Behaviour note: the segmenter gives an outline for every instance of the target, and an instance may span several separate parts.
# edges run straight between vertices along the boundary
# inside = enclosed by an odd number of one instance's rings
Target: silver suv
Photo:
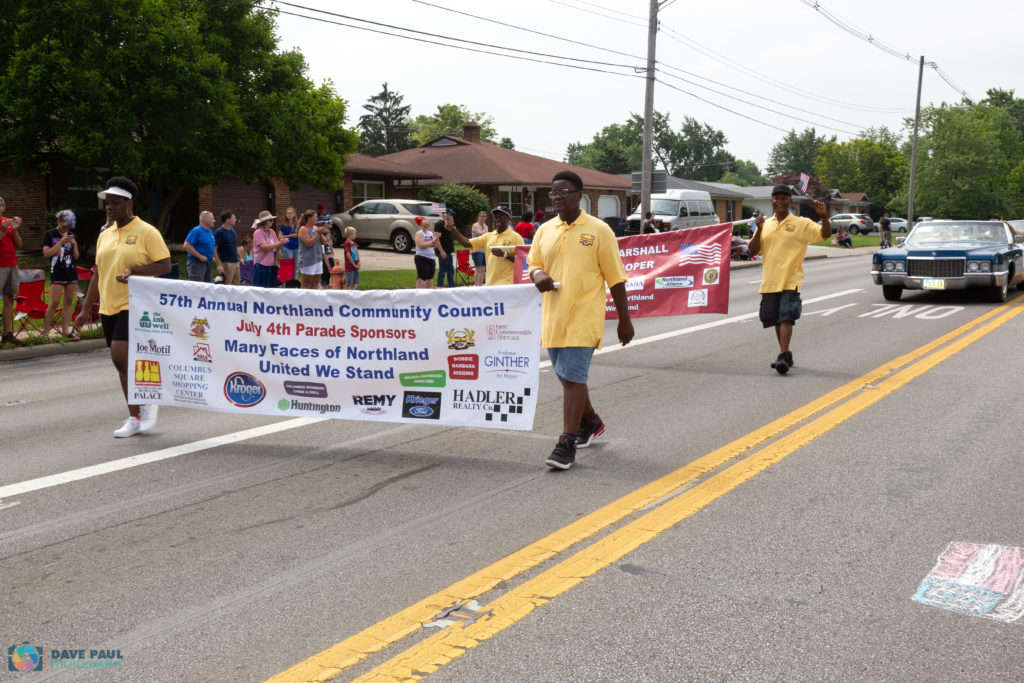
[[[845,228],[852,234],[868,234],[874,230],[874,223],[868,214],[837,214],[829,218],[833,231],[841,227]]]
[[[424,221],[432,223],[440,219],[440,215],[433,213],[431,202],[405,199],[373,199],[362,202],[348,211],[332,215],[332,236],[335,243],[339,244],[344,241],[344,228],[351,226],[357,229],[357,243],[361,246],[365,246],[372,242],[389,242],[396,252],[410,252],[414,246],[414,236]]]

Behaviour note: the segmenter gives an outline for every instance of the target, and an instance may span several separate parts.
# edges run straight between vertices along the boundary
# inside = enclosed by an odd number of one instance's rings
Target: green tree
[[[1015,121],[1007,116],[1004,108],[970,104],[954,107],[928,107],[921,114],[923,134],[919,137],[917,174],[915,182],[915,214],[951,218],[987,218],[991,216],[1010,215],[1021,208],[1019,195],[1015,194],[1024,171],[1020,166],[1024,156],[1024,138]]]
[[[493,118],[484,112],[471,113],[465,105],[445,104],[438,105],[436,113],[429,115],[419,115],[412,121],[413,139],[419,145],[423,145],[443,135],[451,135],[459,137],[463,136],[463,126],[468,123],[475,122],[480,126],[480,139],[497,145],[498,140]]]
[[[490,208],[489,202],[485,194],[472,187],[456,183],[432,185],[421,188],[418,194],[419,199],[428,201],[445,203],[446,207],[455,211],[454,219],[457,226],[464,234],[475,221],[480,211],[489,212]]]
[[[507,137],[502,137],[498,144],[500,146],[506,149],[510,149],[515,150],[515,145],[511,138]]]
[[[782,140],[773,147],[769,155],[769,162],[765,174],[772,176],[793,172],[804,172],[809,174],[813,172],[814,162],[820,149],[829,139],[817,136],[814,128],[809,128],[799,133],[794,130],[789,131]],[[835,141],[835,135],[830,140]]]
[[[741,186],[759,185],[763,183],[763,175],[754,162],[740,159],[736,159],[730,166],[729,170],[724,173],[720,181],[731,183]]]
[[[862,131],[858,137],[838,144],[835,140],[825,143],[820,149],[814,163],[814,171],[824,184],[846,191],[861,191],[867,193],[880,215],[880,210],[889,206],[906,182],[905,164],[897,136],[885,127]]]
[[[317,87],[306,78],[306,64],[300,53],[277,51],[273,14],[246,0],[7,0],[0,15],[0,87],[0,147],[19,166],[109,168],[111,173],[129,176],[143,189],[136,209],[145,216],[146,200],[153,189],[163,193],[157,225],[164,229],[169,212],[183,192],[233,175],[251,181],[271,176],[290,182],[336,188],[348,153],[356,147],[356,134],[344,127],[346,107],[329,82]]]
[[[411,107],[403,104],[403,96],[389,89],[386,81],[380,93],[371,97],[363,107],[367,112],[360,117],[358,127],[360,136],[358,152],[374,156],[379,156],[415,147],[411,134],[411,121],[409,114]]]

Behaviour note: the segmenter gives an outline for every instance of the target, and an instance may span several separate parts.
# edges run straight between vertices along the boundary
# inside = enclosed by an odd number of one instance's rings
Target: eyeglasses
[[[581,191],[565,189],[559,190],[551,190],[548,194],[549,199],[554,199],[558,197],[567,198],[570,194]]]

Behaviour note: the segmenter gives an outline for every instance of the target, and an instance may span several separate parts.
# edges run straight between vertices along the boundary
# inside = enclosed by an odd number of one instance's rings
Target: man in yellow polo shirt
[[[748,245],[748,252],[752,257],[763,251],[762,281],[759,291],[762,296],[760,307],[760,320],[765,328],[774,326],[780,349],[777,359],[770,366],[784,375],[794,363],[789,347],[794,323],[800,316],[802,308],[800,290],[804,277],[802,265],[809,244],[826,239],[832,234],[825,203],[819,200],[814,201],[815,210],[821,220],[820,225],[812,220],[790,214],[792,191],[788,185],[775,185],[771,198],[774,216],[766,222],[763,215],[757,217],[757,230]]]
[[[458,243],[473,250],[484,249],[486,253],[485,285],[496,285],[513,284],[514,255],[514,246],[524,245],[524,240],[515,230],[509,229],[510,211],[507,206],[499,205],[491,211],[495,229],[472,239],[466,237],[453,225],[445,224],[444,229],[449,230]],[[504,249],[500,247],[513,247],[512,249]]]
[[[627,306],[625,284],[627,276],[621,260],[615,235],[608,225],[582,211],[579,205],[583,190],[582,179],[573,171],[561,171],[554,176],[549,196],[558,215],[542,225],[535,234],[527,260],[530,279],[542,294],[542,347],[547,348],[552,366],[563,386],[563,431],[546,463],[550,467],[567,471],[575,462],[576,448],[589,446],[593,438],[604,431],[604,424],[592,406],[587,386],[589,368],[594,350],[601,346],[606,308],[605,285],[609,287],[619,317],[617,332],[620,342],[625,346],[633,338],[634,332]]]

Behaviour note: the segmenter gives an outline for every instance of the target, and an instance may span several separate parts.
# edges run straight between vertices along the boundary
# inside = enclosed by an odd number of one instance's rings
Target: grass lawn
[[[852,236],[852,241],[853,247],[879,246],[880,236],[876,234],[870,234],[866,235],[856,235]],[[833,232],[833,236],[828,239],[829,240],[812,243],[815,246],[825,246],[840,249],[845,248],[832,244],[832,240],[835,235]]]

